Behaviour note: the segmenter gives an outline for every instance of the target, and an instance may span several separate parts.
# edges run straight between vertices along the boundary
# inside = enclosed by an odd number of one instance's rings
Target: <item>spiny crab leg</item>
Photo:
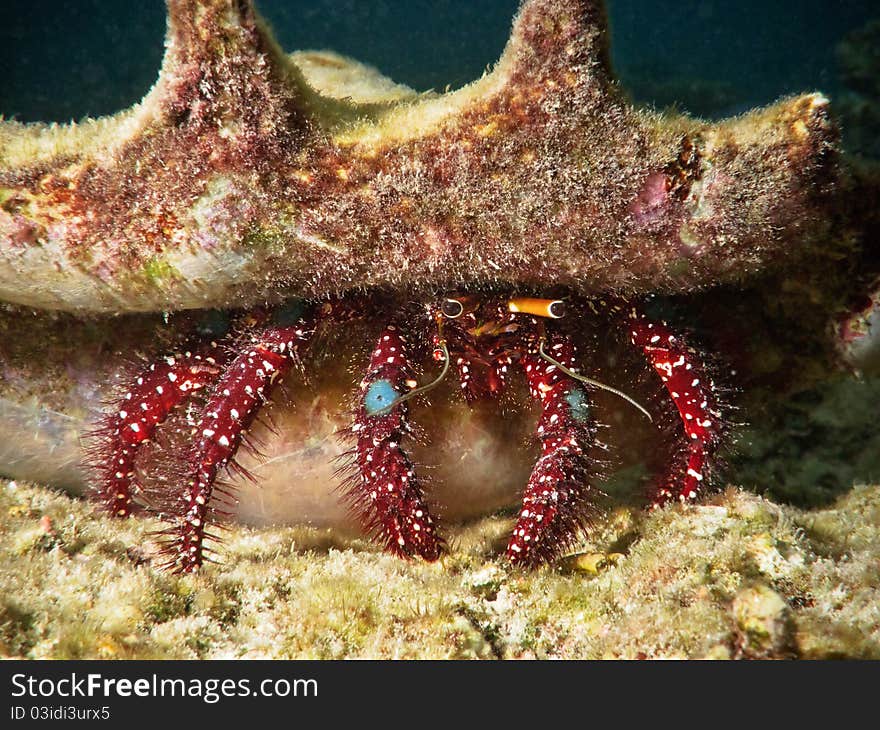
[[[177,516],[173,524],[162,533],[168,537],[163,549],[169,559],[165,566],[181,573],[192,572],[198,569],[206,558],[205,539],[217,539],[206,531],[207,524],[218,512],[212,505],[218,471],[232,464],[232,460],[262,406],[269,398],[272,391],[295,364],[314,332],[314,321],[302,319],[292,325],[284,326],[273,325],[251,334],[241,353],[230,362],[221,375],[203,409],[195,431],[196,439],[186,465],[186,487],[176,505]]]
[[[640,348],[661,379],[679,413],[687,441],[661,480],[657,483],[652,506],[659,506],[671,501],[694,501],[700,494],[711,458],[720,443],[722,435],[722,423],[716,386],[695,352],[662,321],[651,321],[639,308],[629,307],[627,316],[632,344]]]
[[[411,430],[407,418],[409,404],[401,397],[414,388],[416,382],[406,356],[406,342],[397,328],[390,324],[384,330],[371,357],[368,373],[360,383],[361,396],[351,430],[356,438],[353,471],[347,482],[347,497],[360,517],[366,531],[376,536],[390,553],[403,557],[419,556],[429,561],[437,560],[445,545],[438,535],[436,522],[428,508],[412,462],[400,443]]]
[[[89,460],[95,472],[94,496],[111,516],[124,517],[130,515],[134,507],[134,497],[139,488],[136,481],[136,459],[141,446],[153,438],[156,430],[177,406],[195,392],[211,384],[219,375],[227,357],[215,341],[195,352],[186,351],[170,355],[139,373],[125,394],[114,407],[113,411],[104,415],[91,435],[97,439],[91,447]]]
[[[533,566],[553,560],[566,550],[586,525],[591,506],[591,463],[586,451],[594,441],[597,429],[585,390],[572,378],[540,355],[536,346],[530,348],[520,361],[526,375],[531,396],[539,401],[542,409],[537,429],[542,453],[533,470],[523,495],[522,509],[507,548],[507,558],[515,564]],[[574,345],[566,338],[556,334],[547,349],[556,360],[572,371],[576,370]]]

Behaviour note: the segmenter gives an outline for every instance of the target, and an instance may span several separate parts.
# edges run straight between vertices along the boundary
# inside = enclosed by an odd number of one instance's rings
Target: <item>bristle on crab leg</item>
[[[586,526],[592,508],[591,463],[587,453],[596,436],[596,424],[593,419],[587,394],[580,384],[543,358],[534,350],[522,357],[521,364],[525,371],[531,396],[539,401],[542,409],[536,433],[541,443],[541,455],[532,472],[523,496],[521,512],[507,547],[507,557],[515,564],[534,566],[555,559],[571,545]],[[546,347],[552,358],[575,371],[575,347],[566,339],[558,336]]]
[[[225,359],[222,349],[213,343],[197,352],[183,352],[170,355],[141,371],[125,393],[113,405],[112,410],[104,415],[92,435],[96,440],[90,449],[95,477],[92,493],[110,515],[120,517],[130,516],[134,506],[134,496],[138,488],[136,482],[136,460],[139,449],[154,436],[156,430],[176,407],[195,392],[206,387],[218,377]]]
[[[429,561],[437,560],[445,544],[438,535],[436,522],[429,510],[413,464],[400,442],[410,431],[407,402],[392,405],[396,399],[415,388],[416,382],[406,356],[406,342],[396,327],[389,325],[384,330],[371,357],[368,373],[360,385],[360,397],[352,430],[355,440],[353,471],[347,481],[347,498],[360,518],[366,531],[378,538],[389,552],[402,557],[419,556]]]
[[[697,498],[702,492],[712,457],[721,440],[723,428],[715,384],[694,349],[690,347],[663,322],[650,320],[643,312],[633,306],[628,313],[631,342],[642,351],[659,376],[680,415],[686,441],[670,467],[658,482],[653,495],[653,506],[659,506],[670,501],[688,502]]]
[[[213,537],[206,532],[207,523],[218,514],[212,505],[219,469],[229,467],[248,430],[271,393],[295,363],[314,332],[314,325],[303,320],[291,326],[274,326],[251,334],[244,350],[228,364],[221,375],[201,413],[195,432],[195,442],[186,463],[185,485],[175,507],[174,523],[163,532],[166,537],[164,549],[168,559],[167,567],[182,573],[196,571],[205,559],[205,539]]]

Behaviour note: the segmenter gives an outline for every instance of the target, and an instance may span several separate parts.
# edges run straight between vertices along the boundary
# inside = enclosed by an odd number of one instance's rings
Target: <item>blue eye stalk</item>
[[[389,408],[400,395],[389,380],[381,379],[371,383],[364,398],[364,405],[367,415],[373,416]]]

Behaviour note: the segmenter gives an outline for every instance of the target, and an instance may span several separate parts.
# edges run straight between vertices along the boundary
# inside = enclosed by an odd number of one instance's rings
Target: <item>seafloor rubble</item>
[[[511,520],[496,515],[454,531],[452,552],[439,564],[399,561],[359,539],[349,541],[315,529],[291,528],[257,531],[236,526],[228,530],[224,566],[209,566],[198,575],[179,577],[151,569],[153,522],[143,520],[118,522],[95,515],[90,506],[77,499],[22,483],[4,482],[0,488],[0,655],[33,658],[678,658],[791,658],[880,657],[880,486],[858,486],[824,509],[805,512],[732,488],[698,506],[667,508],[649,515],[618,509],[602,522],[580,556],[530,574],[510,569],[498,556]]]

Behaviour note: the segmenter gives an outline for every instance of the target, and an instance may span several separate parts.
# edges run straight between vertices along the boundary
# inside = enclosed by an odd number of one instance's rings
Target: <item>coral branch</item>
[[[367,532],[375,536],[391,553],[404,557],[420,556],[429,561],[437,560],[445,545],[437,532],[437,524],[429,510],[413,464],[401,445],[401,441],[410,431],[407,415],[407,403],[400,403],[386,410],[397,398],[415,386],[412,371],[407,361],[405,340],[394,326],[387,326],[372,354],[368,373],[360,385],[361,396],[352,430],[357,440],[354,452],[353,471],[347,482],[347,498],[359,516]]]
[[[586,450],[595,439],[596,425],[592,417],[587,396],[582,387],[532,350],[520,360],[527,376],[530,394],[541,403],[542,410],[537,430],[542,452],[533,470],[523,496],[522,510],[507,548],[507,557],[516,564],[534,566],[557,557],[568,548],[586,526],[591,508],[591,466]],[[556,337],[549,350],[553,357],[570,369],[575,370],[575,349],[571,342],[561,337]]]
[[[654,507],[673,500],[690,501],[696,499],[701,493],[712,457],[721,440],[724,424],[720,411],[720,401],[715,384],[694,349],[690,347],[663,322],[652,322],[638,309],[632,306],[628,313],[631,342],[643,352],[663,383],[679,413],[686,438],[668,470],[657,483],[653,497]]]

